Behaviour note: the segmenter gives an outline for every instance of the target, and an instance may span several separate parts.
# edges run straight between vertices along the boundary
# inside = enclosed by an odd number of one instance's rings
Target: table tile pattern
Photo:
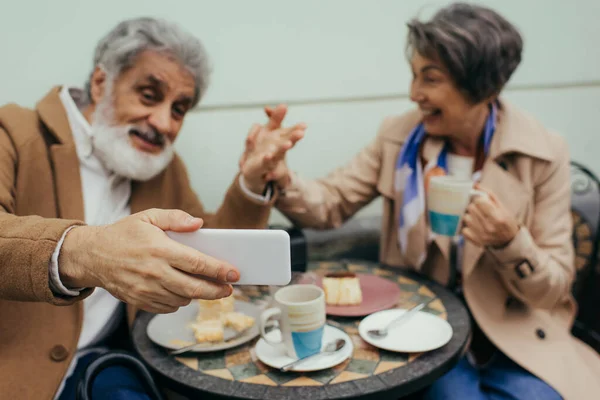
[[[357,332],[361,318],[346,318],[328,317],[328,324],[341,328],[351,337],[354,345],[354,352],[351,358],[334,368],[310,373],[280,372],[261,363],[254,352],[254,346],[258,338],[234,349],[213,353],[206,353],[177,357],[176,360],[199,373],[205,374],[227,380],[267,386],[324,386],[358,380],[385,373],[399,368],[403,368],[418,358],[421,354],[409,354],[389,352],[375,348],[362,340]],[[392,271],[363,263],[359,264],[340,262],[311,263],[309,270],[321,276],[332,271],[346,270],[357,273],[374,274],[397,283],[401,291],[397,307],[407,308],[434,297],[434,293],[425,285],[406,277],[397,275]],[[269,288],[256,287],[246,287],[241,291],[236,291],[236,297],[241,300],[253,302],[267,307],[270,301]],[[423,310],[447,319],[446,309],[439,298]]]

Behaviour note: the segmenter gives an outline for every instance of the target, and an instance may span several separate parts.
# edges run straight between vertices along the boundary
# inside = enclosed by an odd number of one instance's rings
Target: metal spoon
[[[301,358],[290,363],[280,368],[280,371],[284,372],[288,371],[294,367],[308,359],[321,355],[332,354],[343,348],[346,344],[346,339],[337,339],[328,343],[320,352]]]
[[[435,297],[423,303],[421,303],[411,308],[401,315],[387,324],[384,328],[378,329],[374,329],[367,331],[367,334],[373,338],[377,339],[381,339],[387,336],[391,327],[396,325],[405,323],[407,321],[418,312],[432,302],[438,298]]]
[[[171,351],[170,351],[169,355],[177,355],[191,351],[217,345],[219,344],[228,343],[241,337],[247,333],[251,328],[249,328],[238,332],[223,342],[215,342],[197,343],[190,345]]]

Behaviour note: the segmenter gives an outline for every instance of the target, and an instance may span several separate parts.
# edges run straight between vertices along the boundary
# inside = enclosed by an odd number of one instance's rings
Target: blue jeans
[[[92,390],[92,400],[150,400],[150,396],[146,392],[143,384],[135,373],[129,369],[123,366],[115,365],[102,370],[94,380]],[[76,396],[76,388],[79,381],[84,375],[87,367],[103,353],[98,352],[92,352],[78,359],[74,372],[67,380],[64,388],[58,400],[75,400]]]
[[[561,400],[561,396],[550,386],[518,365],[501,353],[497,352],[494,359],[484,367],[474,367],[465,356],[461,359],[458,365],[435,382],[425,391],[424,400],[452,399],[469,400]]]

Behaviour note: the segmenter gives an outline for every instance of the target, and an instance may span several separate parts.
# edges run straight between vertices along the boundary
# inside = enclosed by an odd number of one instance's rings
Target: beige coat
[[[50,258],[64,230],[73,224],[83,224],[84,210],[78,158],[65,111],[58,96],[59,88],[54,88],[32,111],[11,104],[0,109],[0,397],[7,399],[52,399],[75,352],[82,325],[83,307],[81,300],[91,294],[91,290],[85,290],[79,297],[67,299],[55,296],[49,287],[48,269]],[[131,204],[132,213],[155,207],[181,209],[205,219],[205,226],[223,228],[261,228],[266,226],[271,206],[256,203],[245,196],[235,180],[229,189],[222,205],[216,214],[208,214],[191,188],[183,162],[176,157],[163,173],[150,181],[143,183],[133,182]],[[128,316],[131,323],[136,311],[129,307]]]
[[[547,131],[539,122],[509,104],[503,102],[489,156],[483,167],[481,185],[495,194],[524,226],[508,247],[499,251],[484,250],[470,242],[465,243],[462,268],[465,299],[475,319],[490,340],[510,358],[551,385],[567,400],[600,399],[600,357],[593,350],[571,336],[570,330],[577,308],[569,292],[574,278],[574,257],[571,243],[570,188],[569,154],[565,142],[558,136]],[[323,229],[337,227],[377,196],[383,196],[383,218],[380,259],[385,264],[401,267],[407,264],[398,249],[398,212],[402,194],[395,193],[393,183],[395,165],[402,144],[419,121],[418,113],[411,112],[402,116],[389,118],[384,121],[376,138],[349,163],[322,179],[311,181],[294,175],[292,185],[276,203],[277,208],[299,225]],[[429,246],[428,257],[420,271],[444,285],[448,279],[448,240],[440,236]],[[429,139],[423,149],[424,160],[430,160],[438,154],[442,145],[440,140]],[[427,232],[410,232],[409,236],[422,236]]]

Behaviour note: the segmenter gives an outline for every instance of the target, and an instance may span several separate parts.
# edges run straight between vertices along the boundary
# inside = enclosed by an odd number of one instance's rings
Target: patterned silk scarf
[[[424,168],[421,161],[420,150],[427,137],[423,123],[421,123],[415,127],[402,147],[396,164],[395,183],[395,190],[402,193],[402,202],[399,213],[398,238],[401,252],[404,258],[412,265],[419,268],[426,258],[426,252],[432,235],[427,224],[425,193],[425,178],[431,174],[443,175],[448,173],[447,158],[449,145],[447,141],[443,146],[436,159],[430,160]],[[483,135],[483,145],[484,155],[487,156],[496,126],[497,104],[493,103],[490,107],[490,112],[485,125]],[[425,235],[411,235],[412,230],[420,225]]]

